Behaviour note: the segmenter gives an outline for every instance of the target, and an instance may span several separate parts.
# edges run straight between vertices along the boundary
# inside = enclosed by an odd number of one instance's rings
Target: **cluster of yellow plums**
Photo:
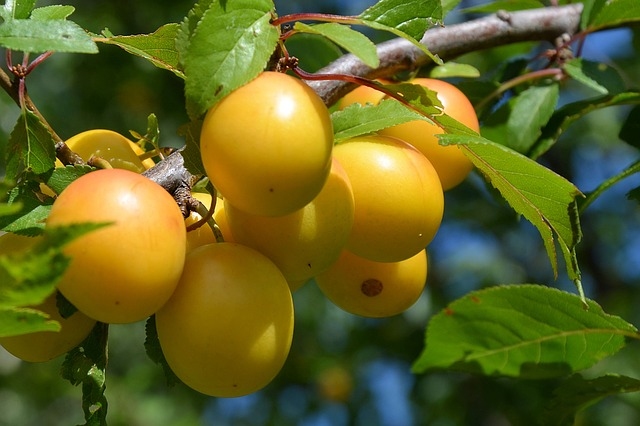
[[[56,288],[79,310],[67,320],[58,315],[53,294],[40,308],[62,323],[61,333],[37,333],[54,341],[36,356],[29,355],[37,346],[35,334],[0,339],[6,349],[25,360],[42,361],[60,355],[80,343],[96,322],[131,323],[155,315],[158,338],[168,365],[185,384],[204,394],[231,398],[256,391],[268,384],[282,368],[290,349],[294,326],[293,291],[313,279],[329,300],[350,313],[370,317],[394,316],[412,306],[423,291],[427,274],[426,247],[439,229],[444,207],[443,191],[460,183],[471,169],[471,163],[458,148],[437,145],[438,127],[422,120],[334,144],[330,113],[320,98],[302,81],[284,73],[265,72],[219,101],[205,116],[200,137],[201,158],[208,177],[218,192],[213,217],[225,242],[218,241],[207,225],[186,233],[185,220],[171,195],[140,173],[154,164],[140,161],[139,147],[116,133],[105,130],[87,131],[67,141],[70,148],[86,158],[97,154],[115,167],[97,170],[75,180],[56,197],[45,226],[51,227],[80,222],[103,222],[111,224],[76,239],[64,249],[72,261]],[[415,79],[438,93],[446,113],[478,131],[477,119],[469,101],[455,87],[437,80]],[[362,86],[343,99],[340,107],[353,103],[378,103],[384,95]],[[35,239],[9,234],[0,237],[0,253],[29,247]],[[213,204],[211,194],[193,193],[207,207]],[[187,226],[202,218],[195,212],[186,221]]]

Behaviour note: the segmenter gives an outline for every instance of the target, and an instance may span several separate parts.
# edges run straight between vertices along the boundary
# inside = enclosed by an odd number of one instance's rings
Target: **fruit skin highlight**
[[[316,277],[316,283],[326,297],[343,310],[356,315],[375,318],[392,316],[401,313],[412,306],[419,298],[426,284],[427,274],[427,258],[425,250],[408,259],[395,263],[374,262],[355,255],[345,250],[341,255],[338,261],[329,269]]]
[[[285,278],[273,263],[259,252],[239,244],[226,242],[201,246],[189,253],[186,259],[184,273],[174,294],[156,315],[156,324],[159,341],[166,359],[173,372],[188,386],[204,394],[219,397],[235,397],[250,394],[264,387],[278,374],[288,355],[292,339],[294,323],[293,301]]]
[[[338,144],[334,149],[334,154],[346,171],[352,186],[355,202],[354,223],[345,249],[363,257],[377,262],[396,262],[414,256],[427,246],[435,235],[440,225],[444,210],[444,195],[436,172],[427,158],[409,144],[398,139],[375,135],[357,137]]]
[[[81,236],[73,241],[64,248],[64,253],[71,258],[71,262],[58,284],[58,288],[68,300],[87,316],[106,323],[129,323],[143,320],[158,310],[174,291],[183,269],[186,247],[186,233],[183,216],[172,196],[156,183],[139,174],[130,171],[117,169],[102,169],[83,175],[70,184],[58,197],[52,206],[46,225],[48,227],[86,222],[112,224]]]
[[[200,138],[200,147],[203,165],[211,181],[225,199],[238,208],[252,214],[268,216],[276,216],[288,214],[305,206],[320,192],[330,171],[333,142],[332,125],[328,110],[318,95],[303,82],[291,76],[275,72],[263,72],[254,80],[232,92],[207,112],[202,127]]]

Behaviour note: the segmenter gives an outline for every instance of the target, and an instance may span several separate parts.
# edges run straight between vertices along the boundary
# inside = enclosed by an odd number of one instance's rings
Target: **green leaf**
[[[636,0],[608,0],[598,2],[591,11],[590,18],[587,27],[587,31],[595,31],[607,28],[615,27],[640,22],[640,3]]]
[[[515,211],[522,215],[536,227],[541,235],[554,272],[557,276],[557,257],[554,237],[557,237],[566,264],[569,277],[573,280],[581,294],[580,274],[575,254],[575,248],[581,238],[581,233],[576,198],[582,194],[572,183],[549,169],[526,157],[504,146],[496,144],[478,136],[444,134],[439,136],[441,144],[458,144],[488,181],[496,188]]]
[[[363,34],[352,29],[348,26],[336,23],[325,23],[313,25],[308,25],[301,22],[296,22],[293,29],[302,33],[314,34],[323,36],[335,43],[356,56],[369,67],[374,68],[378,67],[380,62],[377,54],[377,50],[375,44]]]
[[[55,160],[55,143],[51,134],[35,114],[28,110],[24,109],[10,135],[7,147],[6,158],[6,175],[13,178],[17,178],[26,172],[37,174],[43,174],[54,168]]]
[[[179,57],[175,42],[176,37],[180,28],[178,24],[166,24],[150,34],[135,35],[127,36],[115,36],[103,31],[103,37],[97,37],[93,39],[97,42],[118,46],[129,53],[147,60],[157,67],[163,69],[169,70],[179,77],[185,78],[184,74],[180,68],[179,63]]]
[[[191,38],[193,34],[204,14],[210,7],[214,0],[199,0],[193,7],[181,23],[175,40],[176,48],[178,51],[180,64],[184,66],[184,58],[187,53]]]
[[[31,19],[36,20],[63,20],[68,18],[75,10],[74,6],[62,5],[52,5],[34,9],[31,14]]]
[[[611,106],[634,104],[640,104],[640,92],[626,92],[615,95],[610,95],[574,102],[566,105],[556,111],[542,131],[541,136],[528,154],[532,158],[537,158],[553,146],[562,134],[569,126],[582,117],[590,112]]]
[[[286,39],[286,44],[287,50],[291,56],[298,58],[301,67],[308,72],[315,72],[343,55],[343,51],[333,43],[321,36],[310,34],[301,33]]]
[[[591,300],[586,300],[587,308],[577,296],[559,290],[537,285],[505,285],[472,292],[453,302],[441,312],[432,317],[427,328],[425,349],[413,365],[413,372],[420,373],[441,369],[448,369],[493,376],[506,376],[527,379],[539,379],[563,376],[591,367],[600,360],[615,353],[625,345],[625,337],[638,338],[636,328],[622,319],[605,313],[600,306]]]
[[[575,422],[575,417],[578,412],[606,397],[623,393],[636,392],[640,391],[640,380],[625,376],[610,374],[592,379],[587,379],[577,373],[564,381],[553,393],[553,398],[547,405],[543,413],[541,425],[550,426],[573,426]]]
[[[48,315],[35,309],[27,308],[0,308],[0,337],[7,337],[43,331],[60,331],[60,324],[54,320],[50,320]]]
[[[3,231],[17,233],[22,235],[33,236],[41,234],[44,227],[44,223],[49,212],[52,201],[51,199],[43,201],[39,198],[36,192],[37,184],[35,189],[29,182],[18,186],[12,189],[9,194],[10,196],[9,201],[11,205],[19,206],[15,213],[0,217],[0,227]]]
[[[476,78],[480,77],[480,71],[475,67],[471,65],[467,64],[452,62],[447,62],[442,65],[437,66],[430,70],[429,75],[431,78],[435,78],[440,79],[450,77],[455,77]]]
[[[358,136],[375,132],[396,125],[415,120],[426,119],[423,116],[394,100],[383,100],[377,105],[372,105],[362,106],[356,103],[340,111],[333,112],[331,116],[333,124],[334,134],[334,140],[336,144],[348,139]]]
[[[481,5],[463,9],[462,12],[467,13],[494,13],[502,11],[512,12],[522,10],[540,8],[545,7],[545,4],[538,0],[501,0]]]
[[[161,366],[165,375],[165,379],[168,386],[171,387],[182,382],[171,369],[166,360],[161,348],[157,333],[155,315],[148,318],[145,327],[145,332],[146,336],[144,345],[147,356],[155,363]]]
[[[14,19],[0,24],[0,45],[8,49],[26,52],[41,52],[50,51],[84,53],[98,53],[98,48],[87,32],[73,22],[65,20],[46,20]]]
[[[233,2],[219,1],[213,2],[202,16],[190,38],[185,53],[180,55],[184,63],[184,72],[186,77],[185,92],[188,113],[192,119],[199,117],[227,94],[250,81],[263,71],[276,47],[279,37],[279,29],[272,25],[273,2],[269,0],[239,0]]]
[[[53,190],[56,194],[60,194],[68,185],[79,177],[84,175],[96,169],[87,165],[58,167],[54,169],[51,175],[45,182],[47,186]]]
[[[185,138],[186,144],[183,152],[184,164],[188,171],[193,175],[197,176],[206,174],[202,163],[199,145],[200,132],[202,125],[202,120],[195,120],[182,126],[178,130],[178,134]]]
[[[565,72],[577,81],[594,90],[600,94],[615,94],[623,92],[626,89],[624,81],[618,72],[612,67],[605,64],[587,60],[582,58],[577,58],[569,61],[564,65]]]
[[[441,0],[380,0],[374,5],[370,7],[360,14],[359,18],[370,24],[379,24],[381,28],[396,29],[416,40],[420,40],[428,28],[433,25],[441,22],[443,17]]]
[[[634,200],[640,204],[640,187],[636,187],[627,193],[626,197],[630,200]]]
[[[4,16],[10,19],[24,19],[28,18],[35,5],[36,0],[6,0],[4,6]]]
[[[488,118],[482,129],[482,136],[505,145],[521,153],[527,153],[536,142],[544,127],[552,116],[559,98],[559,88],[557,84],[552,84],[541,86],[532,86],[511,99]]]
[[[442,0],[443,17],[444,17],[450,12],[456,8],[461,1],[462,0]]]
[[[410,42],[439,65],[443,63],[441,59],[430,52],[426,46],[419,42],[428,28],[433,25],[441,23],[443,16],[441,0],[381,0],[358,16],[362,24],[377,30],[387,31]]]
[[[619,138],[634,147],[640,148],[640,106],[638,105],[633,107],[627,116],[625,121],[622,126],[619,133]]]
[[[97,323],[91,333],[82,343],[67,354],[61,368],[61,376],[75,386],[82,384],[82,405],[87,426],[106,426],[106,420],[108,403],[104,394],[106,387],[107,348],[108,334],[108,325],[103,323]]]
[[[22,251],[0,256],[0,309],[37,305],[52,293],[59,279],[69,264],[69,260],[64,254],[62,249],[67,243],[80,236],[107,224],[76,224],[67,226],[47,229],[43,237],[32,240],[34,245]]]

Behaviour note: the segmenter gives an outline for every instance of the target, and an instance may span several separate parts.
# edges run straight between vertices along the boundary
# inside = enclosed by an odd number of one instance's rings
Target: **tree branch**
[[[471,52],[503,45],[527,41],[552,41],[565,34],[574,35],[579,28],[582,5],[578,3],[566,6],[535,9],[510,13],[502,12],[474,20],[444,27],[438,27],[428,30],[421,41],[433,53],[446,60]],[[378,44],[379,67],[374,69],[367,66],[352,54],[345,55],[317,72],[319,74],[347,74],[374,79],[388,77],[404,70],[412,70],[428,65],[431,59],[406,40],[399,38]],[[353,84],[335,80],[308,81],[308,83],[323,99],[327,105],[331,105],[353,88]]]

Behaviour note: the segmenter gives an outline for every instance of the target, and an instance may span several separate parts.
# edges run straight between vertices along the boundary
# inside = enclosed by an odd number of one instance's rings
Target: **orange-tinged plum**
[[[47,227],[86,222],[107,222],[112,224],[77,238],[64,248],[64,252],[71,258],[71,262],[58,285],[58,290],[82,312],[99,321],[107,323],[128,323],[142,320],[157,311],[166,301],[173,292],[182,272],[186,247],[186,234],[183,216],[175,201],[161,186],[141,175],[130,171],[117,169],[103,169],[82,176],[70,184],[55,200],[46,223]]]
[[[439,144],[437,135],[443,133],[442,129],[434,124],[421,120],[417,120],[382,130],[380,134],[396,137],[410,143],[423,153],[431,162],[438,173],[444,190],[450,189],[461,183],[473,168],[473,164],[457,145],[444,146]],[[425,78],[415,78],[412,83],[421,85],[437,92],[437,96],[444,108],[444,112],[473,130],[479,131],[479,122],[473,106],[464,93],[450,83],[441,80]]]

